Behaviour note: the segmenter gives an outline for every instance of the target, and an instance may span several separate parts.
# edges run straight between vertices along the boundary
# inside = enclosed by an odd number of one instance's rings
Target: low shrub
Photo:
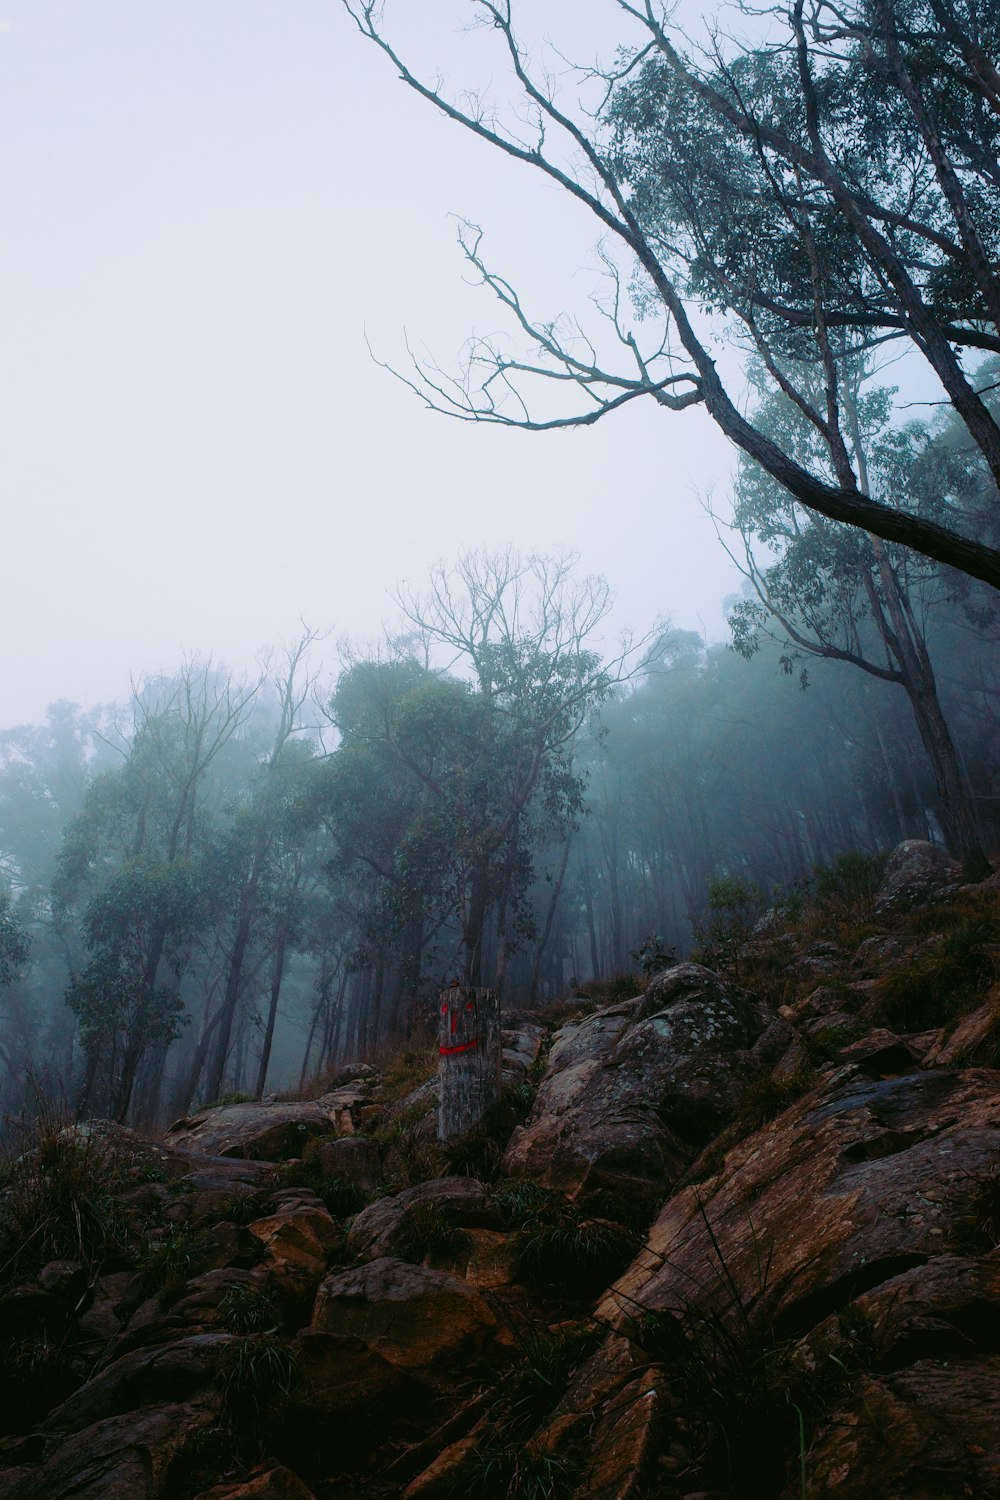
[[[874,913],[874,903],[884,875],[888,859],[888,851],[865,854],[858,851],[849,851],[836,857],[831,865],[815,865],[812,884],[815,905],[828,911],[835,910],[843,914],[850,913],[863,917],[871,917]]]
[[[757,1285],[745,1296],[737,1286],[706,1218],[714,1260],[696,1298],[682,1299],[673,1309],[649,1310],[636,1306],[633,1335],[652,1360],[661,1366],[673,1399],[675,1416],[682,1419],[688,1453],[687,1488],[723,1493],[731,1500],[772,1500],[777,1494],[808,1493],[808,1453],[812,1433],[842,1399],[860,1368],[869,1368],[874,1357],[872,1335],[864,1320],[842,1316],[836,1352],[803,1358],[797,1337],[786,1337],[771,1316],[768,1283],[770,1258],[748,1227],[757,1251]]]
[[[232,1428],[261,1430],[273,1420],[297,1385],[299,1373],[294,1351],[286,1341],[273,1332],[261,1332],[237,1339],[222,1350],[217,1367],[217,1382],[221,1393],[223,1420]]]
[[[57,1259],[78,1260],[88,1268],[127,1263],[133,1244],[133,1233],[116,1197],[131,1182],[112,1142],[55,1116],[41,1116],[35,1124],[34,1141],[17,1155],[11,1150],[0,1166],[0,1288],[11,1286],[36,1274],[47,1262]]]
[[[541,1290],[559,1291],[575,1298],[598,1293],[625,1268],[637,1251],[642,1240],[634,1227],[614,1220],[597,1217],[568,1202],[562,1195],[530,1182],[509,1182],[494,1191],[492,1200],[504,1224],[514,1231],[514,1275]]]
[[[915,1032],[943,1025],[978,1007],[988,989],[1000,976],[1000,922],[996,918],[966,917],[946,931],[937,942],[932,940],[906,963],[893,967],[880,983],[878,994],[886,1020],[895,1030]]]
[[[431,1203],[417,1204],[406,1214],[394,1239],[393,1253],[401,1259],[417,1265],[429,1259],[436,1266],[452,1266],[468,1253],[469,1241],[465,1232],[455,1224],[447,1209]]]
[[[219,1311],[221,1324],[227,1331],[237,1335],[261,1334],[273,1330],[279,1320],[276,1292],[269,1286],[261,1287],[245,1283],[237,1283],[229,1288],[220,1302]]]

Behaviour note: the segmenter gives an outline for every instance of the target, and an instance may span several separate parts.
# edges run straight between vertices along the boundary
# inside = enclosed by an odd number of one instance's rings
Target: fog
[[[914,136],[882,143],[888,165],[857,158],[852,131],[876,128],[860,111],[848,132],[847,234],[835,201],[782,185],[783,163],[805,171],[794,107],[761,160],[757,117],[737,98],[698,90],[662,46],[610,84],[585,76],[576,152],[564,147],[546,90],[520,99],[492,27],[463,30],[455,3],[388,7],[394,40],[470,129],[418,98],[340,4],[78,5],[10,0],[0,26],[4,217],[2,389],[6,534],[3,627],[8,647],[0,714],[0,1111],[26,1108],[35,1089],[61,1091],[73,1109],[152,1127],[202,1101],[309,1085],[342,1063],[422,1040],[437,990],[450,978],[537,1006],[582,989],[604,999],[675,956],[726,957],[773,910],[793,919],[810,889],[875,880],[890,846],[912,837],[948,846],[964,879],[983,879],[1000,848],[997,485],[1000,475],[995,287],[943,234],[946,209]],[[576,87],[564,57],[612,57],[622,36],[618,6],[557,1],[532,9],[523,58],[563,103]],[[900,219],[895,187],[921,169],[930,222],[904,224],[917,247],[886,249],[879,225]],[[601,420],[551,432],[524,428],[604,405]],[[765,109],[779,53],[753,52]],[[839,60],[853,88],[872,60],[865,49]]]
[[[464,280],[451,213],[462,213],[488,227],[490,253],[546,318],[585,301],[597,285],[594,227],[527,171],[479,152],[456,128],[419,106],[334,4],[180,3],[161,7],[10,0],[0,35],[0,108],[3,132],[2,404],[7,560],[1,619],[10,650],[0,700],[0,724],[39,719],[49,701],[107,702],[128,691],[129,677],[176,666],[185,651],[209,652],[238,669],[262,646],[294,635],[300,617],[337,634],[371,636],[391,615],[386,590],[464,547],[574,548],[585,572],[604,572],[620,600],[619,623],[644,628],[660,613],[717,638],[722,632],[720,601],[735,585],[697,500],[727,480],[733,459],[701,413],[623,412],[612,426],[548,435],[471,428],[432,415],[371,359],[405,360],[404,333],[452,368],[471,329],[494,326],[495,309]],[[442,8],[443,71],[461,66],[476,40],[455,32]]]

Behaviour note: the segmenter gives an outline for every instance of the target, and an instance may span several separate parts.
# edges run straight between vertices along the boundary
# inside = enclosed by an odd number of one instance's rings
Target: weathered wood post
[[[454,985],[441,993],[439,1006],[438,1137],[442,1142],[475,1129],[499,1099],[501,1087],[501,1030],[499,996],[495,990]]]

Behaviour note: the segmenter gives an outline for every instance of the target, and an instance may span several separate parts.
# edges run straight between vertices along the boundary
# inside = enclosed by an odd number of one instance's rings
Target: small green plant
[[[691,921],[701,958],[709,965],[731,973],[738,978],[742,951],[749,942],[767,904],[763,893],[757,885],[738,876],[724,875],[713,878],[708,885],[708,913]]]
[[[663,938],[656,934],[651,934],[643,939],[630,955],[638,964],[643,973],[649,978],[673,966],[677,961],[675,948],[665,946]]]
[[[271,1421],[294,1390],[298,1380],[298,1366],[292,1348],[274,1332],[261,1332],[238,1339],[223,1349],[219,1361],[217,1377],[222,1399],[223,1420],[232,1428],[258,1427]]]
[[[529,1182],[513,1181],[494,1190],[492,1201],[504,1224],[515,1231],[513,1244],[515,1275],[540,1289],[561,1290],[573,1296],[588,1296],[602,1289],[622,1271],[638,1250],[641,1238],[633,1226],[587,1213],[557,1193]]]
[[[918,1031],[944,1025],[977,1007],[990,985],[1000,977],[1000,923],[996,919],[969,917],[956,925],[906,963],[890,970],[879,986],[882,1008],[889,1024],[901,1031]]]
[[[605,1331],[592,1322],[554,1331],[547,1329],[528,1329],[517,1334],[517,1355],[488,1398],[485,1410],[489,1435],[461,1471],[450,1493],[458,1500],[478,1500],[485,1496],[507,1497],[511,1500],[560,1500],[571,1495],[576,1472],[568,1460],[538,1453],[529,1446],[530,1437],[552,1412],[564,1394],[571,1374],[596,1346]]]
[[[230,1090],[221,1094],[215,1099],[198,1104],[192,1113],[197,1114],[205,1110],[254,1102],[252,1096],[238,1090]]]
[[[12,1148],[4,1164],[2,1194],[0,1198],[0,1289],[32,1276],[50,1260],[77,1259],[89,1268],[126,1263],[132,1248],[132,1232],[115,1196],[131,1183],[112,1143],[91,1132],[82,1131],[55,1115],[43,1114],[36,1120],[33,1140],[21,1143],[23,1149]]]
[[[635,974],[624,972],[609,977],[604,983],[605,1002],[609,1005],[615,1005],[636,997],[643,993],[643,987]]]
[[[198,1237],[186,1228],[175,1226],[158,1240],[148,1245],[138,1264],[146,1294],[157,1292],[162,1302],[169,1303],[180,1296],[191,1276],[195,1274],[199,1266]]]
[[[278,1320],[277,1298],[272,1287],[262,1287],[248,1283],[236,1283],[227,1290],[219,1305],[220,1320],[225,1330],[238,1335],[260,1334],[273,1330]]]
[[[573,1473],[566,1462],[558,1457],[538,1452],[517,1443],[497,1444],[486,1444],[474,1454],[452,1494],[456,1500],[481,1500],[485,1495],[494,1500],[567,1500],[572,1490]]]
[[[406,1214],[394,1239],[393,1250],[398,1258],[416,1264],[429,1260],[436,1265],[453,1265],[467,1253],[469,1244],[467,1234],[456,1225],[446,1209],[432,1203],[417,1204]]]
[[[842,914],[851,914],[864,918],[874,915],[874,904],[885,870],[888,858],[887,850],[866,854],[856,851],[849,851],[836,857],[831,866],[815,865],[812,884],[816,905],[828,911],[834,910]]]
[[[305,1187],[316,1193],[333,1217],[344,1218],[357,1214],[370,1200],[370,1195],[355,1184],[325,1170],[322,1158],[322,1141],[315,1140],[308,1143],[301,1158],[293,1162],[279,1164],[273,1175],[276,1186]]]

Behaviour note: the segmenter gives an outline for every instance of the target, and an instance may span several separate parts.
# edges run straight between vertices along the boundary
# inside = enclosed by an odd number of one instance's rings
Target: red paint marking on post
[[[478,1039],[474,1039],[467,1043],[459,1045],[447,1047],[440,1047],[439,1051],[441,1055],[452,1055],[465,1052],[474,1049],[478,1046]]]

